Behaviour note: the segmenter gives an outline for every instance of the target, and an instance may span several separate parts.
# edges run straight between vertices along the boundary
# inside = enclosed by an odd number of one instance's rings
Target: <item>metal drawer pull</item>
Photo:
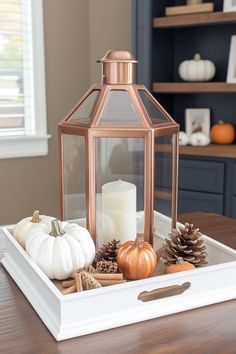
[[[191,283],[190,282],[186,282],[181,285],[174,285],[161,288],[155,289],[151,291],[147,291],[141,292],[138,296],[138,300],[145,302],[163,298],[180,294],[182,293],[190,287]]]

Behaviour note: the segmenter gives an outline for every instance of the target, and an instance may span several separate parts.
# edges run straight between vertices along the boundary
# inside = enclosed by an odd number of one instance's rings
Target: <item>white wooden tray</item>
[[[204,235],[207,248],[209,265],[206,267],[174,274],[163,275],[145,279],[67,295],[63,295],[46,276],[13,237],[11,233],[11,228],[3,228],[2,230],[5,236],[6,252],[2,260],[3,265],[25,295],[49,330],[58,341],[91,333],[150,319],[236,298],[236,274],[236,251]],[[142,292],[173,285],[180,285],[188,281],[192,284],[183,294],[144,302],[138,300],[138,295]],[[170,220],[162,215],[156,213],[156,231],[161,238],[167,237]]]

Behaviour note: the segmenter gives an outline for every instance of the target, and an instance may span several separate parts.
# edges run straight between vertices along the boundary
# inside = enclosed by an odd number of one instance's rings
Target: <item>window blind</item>
[[[12,135],[33,134],[35,129],[34,108],[33,55],[32,46],[32,25],[31,0],[0,0],[0,135]]]

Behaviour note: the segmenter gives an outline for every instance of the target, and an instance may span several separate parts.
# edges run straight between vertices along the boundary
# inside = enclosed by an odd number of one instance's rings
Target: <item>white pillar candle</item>
[[[98,248],[100,247],[109,240],[118,238],[116,236],[116,228],[110,216],[103,212],[102,207],[102,193],[97,193],[96,198],[96,245]]]
[[[115,227],[116,238],[122,243],[123,243],[129,240],[134,240],[136,237],[136,186],[131,183],[119,180],[117,181],[107,183],[102,186],[102,212],[109,217],[110,217]],[[106,242],[110,239],[115,238],[111,235],[109,239],[104,239],[104,242]],[[106,237],[108,236],[106,233]]]

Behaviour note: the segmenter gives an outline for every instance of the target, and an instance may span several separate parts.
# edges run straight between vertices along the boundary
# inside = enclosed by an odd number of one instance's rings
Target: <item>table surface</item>
[[[27,300],[3,267],[0,265],[0,354],[36,354],[40,353],[47,354],[57,353],[64,354],[122,353],[149,354],[221,354],[236,353],[236,299],[226,302],[176,314],[127,326],[72,339],[61,342],[56,342]],[[189,213],[179,217],[179,221],[192,223],[196,226],[200,227],[202,232],[236,249],[236,220],[209,213]],[[0,258],[4,250],[2,239],[0,245]]]

